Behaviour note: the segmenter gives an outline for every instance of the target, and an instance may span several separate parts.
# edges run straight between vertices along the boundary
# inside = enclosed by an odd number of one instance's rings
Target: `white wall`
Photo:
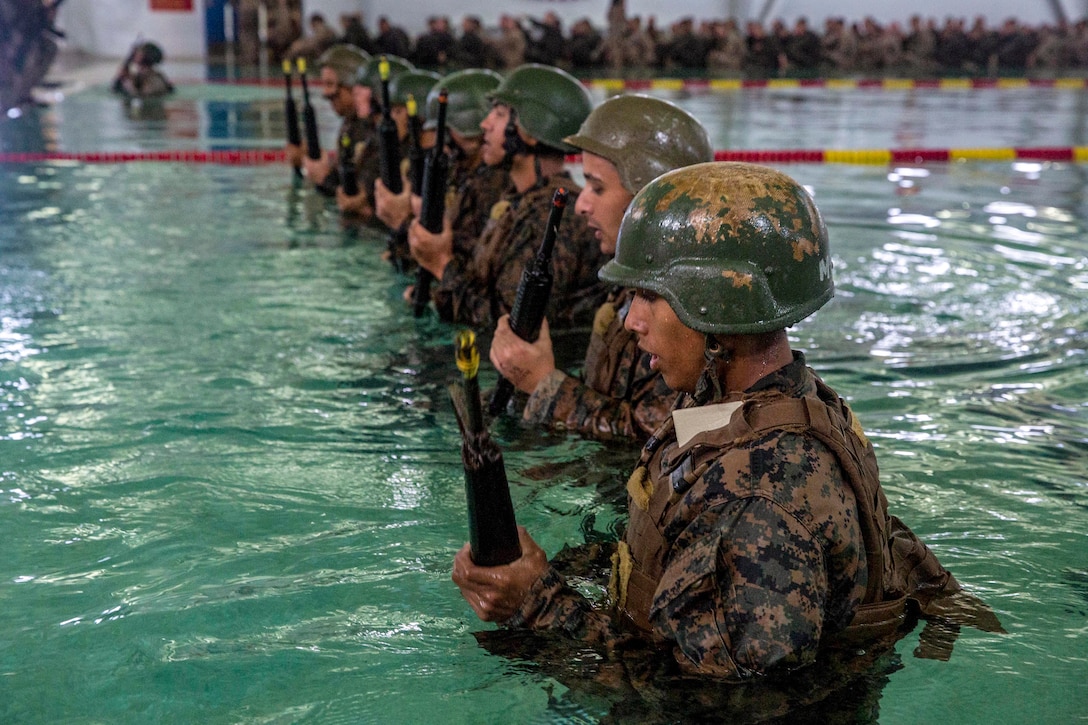
[[[155,41],[161,45],[168,58],[199,58],[205,55],[204,8],[202,0],[194,0],[192,12],[151,12],[149,0],[67,0],[60,7],[57,25],[67,34],[66,46],[101,56],[120,58],[126,55],[138,37]]]
[[[871,16],[882,22],[897,20],[905,22],[912,12],[937,18],[984,15],[992,25],[1010,16],[1033,25],[1054,20],[1053,2],[1059,2],[1070,19],[1088,15],[1088,0],[916,0],[906,5],[895,0],[839,0],[818,3],[802,0],[626,0],[628,15],[654,16],[662,29],[681,17],[690,16],[698,20],[731,15],[745,19],[765,13],[768,19],[781,17],[790,22],[803,14],[819,27],[827,15],[841,15],[851,20]],[[68,35],[68,46],[106,57],[123,57],[139,35],[159,42],[170,59],[199,58],[205,54],[204,0],[194,0],[192,12],[151,12],[149,0],[67,0],[61,7],[58,24]],[[432,0],[303,0],[306,13],[323,12],[336,27],[341,12],[363,12],[366,26],[373,31],[379,16],[385,15],[413,36],[423,32],[427,15],[439,13],[449,16],[456,26],[465,14],[479,15],[487,26],[496,26],[501,13],[539,17],[551,9],[559,13],[566,27],[584,16],[603,29],[609,0],[444,0],[440,4]]]

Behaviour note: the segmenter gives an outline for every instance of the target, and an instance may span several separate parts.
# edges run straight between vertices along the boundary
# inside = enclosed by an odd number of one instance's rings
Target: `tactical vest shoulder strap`
[[[884,591],[884,562],[887,504],[879,485],[879,477],[874,456],[867,454],[868,442],[860,439],[847,416],[853,418],[848,408],[835,397],[836,408],[845,415],[832,417],[830,401],[810,397],[777,399],[767,403],[746,405],[742,411],[744,425],[748,430],[739,437],[756,438],[770,431],[808,431],[833,451],[843,469],[848,484],[855,495],[866,554],[868,578],[864,602],[881,601]],[[821,393],[830,392],[829,388],[821,385]]]

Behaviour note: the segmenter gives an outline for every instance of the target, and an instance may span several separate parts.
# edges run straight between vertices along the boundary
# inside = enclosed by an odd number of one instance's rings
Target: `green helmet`
[[[407,105],[409,95],[414,98],[421,112],[424,108],[424,100],[430,90],[441,78],[440,74],[430,71],[414,69],[399,73],[391,79],[389,86],[390,94],[390,104],[395,105]]]
[[[644,95],[618,95],[605,101],[591,112],[577,133],[564,139],[569,144],[602,157],[614,165],[626,190],[634,195],[653,179],[667,171],[694,164],[712,161],[714,156],[708,133],[701,123],[686,111],[667,101]]]
[[[409,61],[399,56],[390,55],[372,57],[359,67],[354,77],[354,85],[369,86],[377,98],[381,97],[380,63],[383,58],[389,63],[389,81],[391,86],[394,79],[401,73],[415,69],[414,65]]]
[[[524,64],[514,69],[490,95],[492,101],[505,104],[516,111],[519,125],[530,135],[542,143],[555,149],[571,152],[577,151],[563,140],[575,133],[592,109],[592,101],[584,85],[568,73],[556,67],[540,64]]]
[[[483,69],[466,69],[448,75],[433,87],[427,97],[426,116],[427,120],[426,127],[431,127],[436,123],[438,112],[438,100],[441,89],[445,88],[448,94],[447,109],[447,126],[463,136],[470,138],[482,135],[480,124],[489,112],[490,103],[489,94],[502,82],[502,76],[495,71]]]
[[[160,46],[152,42],[145,42],[142,47],[143,62],[148,66],[153,66],[162,62],[164,58],[164,54]]]
[[[650,291],[666,298],[682,323],[697,331],[714,334],[753,334],[783,329],[809,316],[833,296],[832,264],[826,228],[810,194],[789,176],[767,167],[743,163],[722,162],[699,164],[668,172],[652,181],[635,196],[620,226],[615,257],[600,270],[600,278],[607,282]]]
[[[318,69],[326,67],[333,69],[341,86],[350,87],[358,69],[370,60],[370,55],[360,48],[354,45],[346,43],[338,43],[328,48],[317,60]]]

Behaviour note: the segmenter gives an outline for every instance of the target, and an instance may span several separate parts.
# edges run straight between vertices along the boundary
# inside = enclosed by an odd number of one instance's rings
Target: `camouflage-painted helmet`
[[[354,85],[370,86],[376,98],[380,99],[382,90],[381,86],[380,67],[381,60],[384,58],[389,63],[389,79],[390,85],[397,76],[405,71],[415,70],[415,66],[408,60],[396,55],[385,55],[381,56],[374,56],[359,67],[354,77]]]
[[[413,69],[398,74],[392,78],[389,85],[390,95],[390,104],[395,105],[407,105],[409,94],[416,100],[420,113],[424,112],[426,97],[430,90],[441,78],[440,74],[432,71]]]
[[[682,323],[695,330],[715,334],[752,334],[783,329],[809,316],[833,296],[832,264],[826,228],[810,194],[789,176],[767,167],[743,163],[722,162],[699,164],[668,172],[652,181],[636,195],[621,223],[615,257],[600,270],[600,278],[607,282],[650,291],[666,298]]]
[[[354,45],[346,43],[338,43],[328,48],[317,60],[318,69],[329,67],[336,73],[339,85],[350,87],[358,69],[370,60],[370,54]]]
[[[616,95],[593,109],[577,133],[564,139],[569,144],[602,157],[614,165],[626,191],[635,194],[654,178],[669,170],[713,160],[713,151],[707,131],[697,119],[679,107],[665,100],[644,95]]]
[[[482,135],[480,124],[489,112],[490,105],[489,94],[500,85],[502,78],[497,72],[485,69],[466,69],[448,75],[433,87],[427,96],[426,117],[426,127],[433,127],[437,120],[440,89],[446,88],[448,94],[447,107],[447,126],[463,136],[473,138]]]
[[[556,67],[540,64],[525,64],[514,69],[490,95],[491,100],[505,104],[516,111],[519,125],[531,136],[550,147],[568,152],[577,151],[563,140],[575,133],[592,109],[592,101],[584,85],[568,73]]]

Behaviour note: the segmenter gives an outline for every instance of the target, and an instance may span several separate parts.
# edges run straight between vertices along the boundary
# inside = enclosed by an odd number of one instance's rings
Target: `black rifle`
[[[551,267],[551,258],[562,215],[567,204],[569,193],[561,187],[555,190],[542,242],[535,259],[523,270],[509,322],[512,330],[519,338],[528,342],[536,342],[546,312],[553,282]],[[515,389],[513,383],[501,376],[489,404],[489,411],[492,416],[497,416],[504,410]]]
[[[408,124],[408,142],[409,176],[412,194],[417,195],[422,195],[422,183],[426,154],[421,145],[421,140],[423,120],[418,114],[418,104],[410,93],[407,100]]]
[[[383,183],[392,194],[400,194],[403,189],[400,167],[401,157],[398,132],[396,124],[391,115],[389,88],[390,65],[383,55],[379,62],[379,70],[382,92],[382,118],[378,130],[380,177]]]
[[[425,156],[420,187],[421,202],[420,221],[421,225],[430,232],[436,234],[442,232],[445,207],[445,199],[450,160],[445,148],[446,122],[448,95],[446,89],[441,89],[438,100],[435,144]],[[417,271],[417,277],[413,293],[413,313],[415,317],[422,317],[430,298],[430,287],[434,276],[420,265]]]
[[[292,91],[292,66],[290,61],[285,59],[282,65],[286,91],[284,106],[288,145],[301,146],[302,142],[297,107]],[[298,166],[294,166],[295,175],[302,176],[302,169]]]
[[[507,477],[501,451],[491,438],[484,421],[477,376],[479,356],[473,331],[466,330],[458,333],[456,340],[456,362],[462,374],[462,385],[451,384],[450,393],[462,436],[461,452],[464,468],[471,553],[472,561],[481,566],[493,566],[510,563],[520,557],[521,551]]]
[[[347,196],[354,196],[359,194],[360,190],[358,184],[356,166],[354,162],[354,150],[351,137],[348,133],[344,133],[340,138],[339,160],[339,167],[340,185]]]
[[[306,60],[302,58],[297,58],[297,67],[300,78],[303,95],[303,117],[306,136],[307,154],[310,159],[317,160],[321,158],[321,149],[315,112],[310,100],[306,76]]]

